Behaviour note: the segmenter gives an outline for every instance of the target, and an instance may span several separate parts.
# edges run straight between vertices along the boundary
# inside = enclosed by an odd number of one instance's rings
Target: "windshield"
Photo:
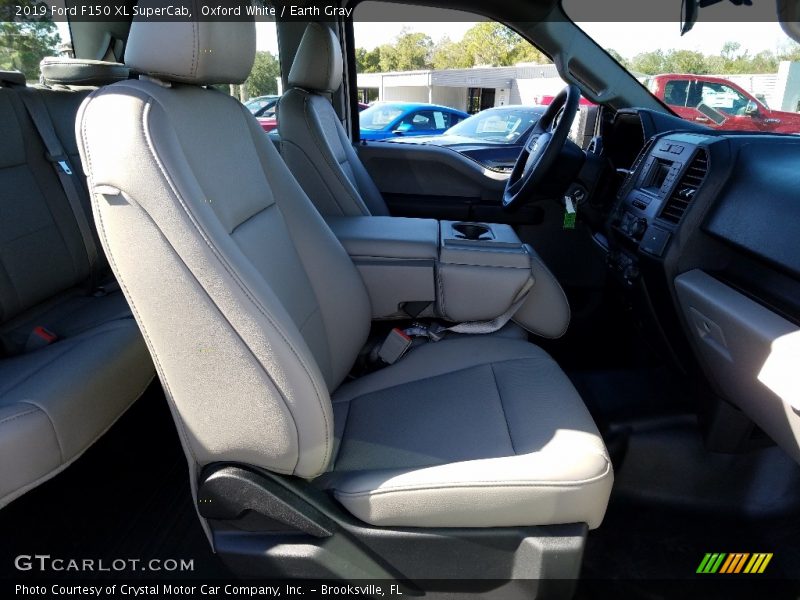
[[[789,38],[776,21],[743,22],[751,17],[745,5],[740,7],[728,2],[701,9],[692,29],[682,36],[678,22],[641,22],[633,23],[580,21],[582,0],[564,0],[564,9],[580,27],[677,115],[689,121],[724,130],[767,131],[800,134],[800,45]]]
[[[361,129],[377,131],[385,128],[403,114],[403,109],[396,105],[375,105],[363,110],[360,114],[360,125]]]
[[[488,109],[470,117],[447,130],[444,135],[451,136],[462,136],[493,143],[512,143],[529,130],[538,120],[545,109],[535,108],[514,107],[516,108],[498,108]]]

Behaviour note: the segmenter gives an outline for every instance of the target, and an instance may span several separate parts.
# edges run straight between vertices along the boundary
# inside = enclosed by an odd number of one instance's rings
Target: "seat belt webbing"
[[[529,277],[522,289],[520,289],[510,307],[502,314],[492,320],[464,322],[448,327],[440,328],[433,333],[438,334],[442,332],[447,332],[476,335],[494,333],[506,325],[525,301],[534,284],[533,277]]]
[[[91,282],[95,280],[98,251],[92,234],[90,225],[81,202],[74,173],[70,166],[68,158],[56,133],[46,108],[41,98],[25,90],[21,90],[20,97],[38,132],[40,137],[46,148],[47,158],[53,166],[77,223],[87,255],[89,263]]]

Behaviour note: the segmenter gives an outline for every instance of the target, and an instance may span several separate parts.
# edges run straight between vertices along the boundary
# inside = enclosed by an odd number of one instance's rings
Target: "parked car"
[[[500,170],[511,170],[533,127],[545,110],[543,106],[508,105],[486,109],[461,121],[440,135],[391,139],[395,143],[411,143],[436,145],[450,148],[483,164],[488,167]]]
[[[555,96],[551,95],[543,95],[538,98],[538,104],[542,106],[549,106],[554,100]],[[582,96],[579,102],[579,106],[585,107],[598,106],[586,98]]]
[[[270,110],[265,112],[262,116],[258,116],[257,119],[262,128],[265,132],[269,133],[277,130],[277,102]],[[364,103],[358,102],[359,113],[369,107],[369,105]]]
[[[423,136],[440,135],[452,126],[469,117],[467,113],[451,108],[432,104],[400,102],[381,102],[372,105],[360,114],[360,136],[362,140],[381,140],[398,136]]]
[[[274,113],[275,107],[280,99],[280,95],[265,95],[252,98],[244,103],[254,116],[259,117],[265,116],[268,113]]]
[[[645,83],[650,91],[684,119],[704,124],[715,128],[729,130],[759,130],[780,133],[800,133],[800,114],[769,109],[766,104],[733,82],[722,78],[687,74],[661,74],[648,79]]]

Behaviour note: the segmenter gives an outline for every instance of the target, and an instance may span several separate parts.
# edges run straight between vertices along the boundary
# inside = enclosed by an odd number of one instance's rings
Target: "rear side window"
[[[449,128],[452,124],[451,120],[452,114],[439,110],[426,110],[424,111],[417,111],[402,121],[405,124],[409,124],[413,130],[422,131],[443,131]]]
[[[38,82],[40,75],[39,63],[44,57],[59,56],[70,56],[72,52],[69,34],[69,29],[66,23],[55,23],[46,18],[31,18],[24,21],[0,21],[0,70],[16,70],[22,72],[30,83]]]
[[[689,82],[688,80],[673,80],[667,82],[665,86],[664,96],[666,104],[673,106],[686,107],[687,105]]]

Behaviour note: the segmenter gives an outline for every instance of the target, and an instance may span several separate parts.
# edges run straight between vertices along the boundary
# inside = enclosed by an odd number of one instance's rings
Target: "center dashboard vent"
[[[678,224],[691,203],[697,191],[702,184],[708,172],[708,156],[706,150],[700,148],[665,204],[659,216],[663,220],[671,223]]]

